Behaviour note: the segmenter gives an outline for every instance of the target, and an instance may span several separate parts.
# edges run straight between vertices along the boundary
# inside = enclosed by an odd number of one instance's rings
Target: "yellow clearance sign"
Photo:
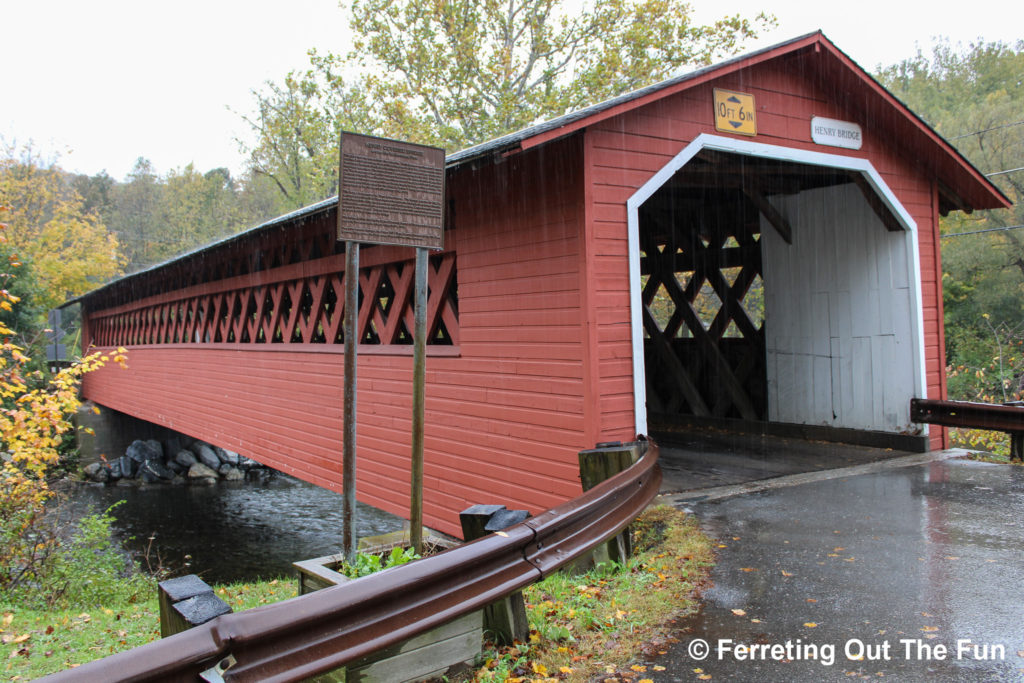
[[[752,136],[757,135],[754,97],[750,94],[735,92],[715,88],[714,93],[714,116],[716,130]]]

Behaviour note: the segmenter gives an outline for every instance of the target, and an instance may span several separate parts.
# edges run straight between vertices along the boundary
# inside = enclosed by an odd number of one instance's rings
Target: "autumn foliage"
[[[12,340],[15,332],[0,322],[0,459],[0,594],[5,594],[23,584],[37,584],[43,577],[48,561],[59,541],[55,530],[46,528],[46,504],[54,496],[47,479],[60,458],[59,447],[63,436],[71,427],[68,419],[81,405],[78,388],[81,377],[111,360],[107,355],[93,354],[58,372],[44,384],[31,389],[26,366],[30,359]],[[11,310],[19,299],[6,289],[0,289],[0,310]],[[125,363],[124,349],[113,355],[113,362]],[[0,273],[0,286],[10,278],[9,273]],[[0,239],[4,239],[7,225],[0,223]],[[6,207],[0,206],[0,212],[6,212]]]

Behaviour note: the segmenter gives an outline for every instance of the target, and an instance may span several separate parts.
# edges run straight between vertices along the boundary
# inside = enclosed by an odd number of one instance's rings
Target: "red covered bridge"
[[[430,258],[426,399],[425,522],[441,531],[458,533],[457,513],[472,503],[497,502],[538,511],[578,494],[577,450],[685,421],[795,425],[835,439],[884,438],[897,447],[943,447],[944,432],[910,423],[910,397],[946,397],[938,218],[949,211],[1007,207],[1007,199],[947,143],[818,32],[646,88],[449,156],[445,248]],[[336,199],[330,199],[107,285],[81,298],[86,344],[130,348],[130,371],[108,368],[85,378],[85,396],[101,405],[212,442],[322,486],[341,487],[344,244],[335,243]],[[401,515],[407,509],[411,405],[412,249],[379,246],[363,248],[359,277],[358,493],[361,500]]]

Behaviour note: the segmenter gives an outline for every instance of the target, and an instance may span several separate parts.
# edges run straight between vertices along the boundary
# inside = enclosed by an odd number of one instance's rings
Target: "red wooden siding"
[[[706,83],[587,128],[585,145],[586,173],[592,184],[587,193],[587,245],[594,255],[596,270],[605,265],[593,287],[606,305],[595,307],[599,341],[599,378],[602,394],[599,440],[626,439],[632,423],[632,390],[625,382],[631,375],[629,333],[626,200],[700,133],[727,135],[713,128],[712,91],[715,86],[754,94],[759,116],[756,142],[868,158],[918,225],[924,314],[924,330],[928,396],[944,397],[944,349],[941,339],[941,273],[937,243],[937,210],[930,178],[921,176],[918,160],[902,157],[893,142],[873,132],[884,130],[884,122],[868,120],[840,93],[830,92],[828,85],[807,77],[806,72],[777,61]],[[866,139],[861,150],[842,150],[815,145],[810,138],[810,117],[817,116],[860,122]],[[946,446],[940,429],[932,430],[931,444],[934,449]]]
[[[579,139],[572,139],[477,170],[464,169],[448,180],[454,228],[447,233],[447,252],[455,255],[457,272],[458,346],[428,346],[425,453],[425,524],[445,532],[459,534],[458,512],[474,503],[498,503],[538,512],[580,493],[576,451],[594,445],[584,434],[583,325],[580,294],[582,213]],[[84,394],[98,403],[223,446],[300,477],[340,491],[343,344],[224,343],[216,344],[157,343],[131,345],[128,371],[109,367],[86,379]],[[358,494],[361,500],[403,516],[407,515],[411,416],[411,356],[387,354],[388,346],[361,346],[358,379]],[[288,280],[291,272],[270,270],[241,280]],[[411,252],[386,247],[377,262],[409,257]],[[309,276],[316,260],[283,267]],[[160,305],[186,298],[185,290],[156,297]],[[204,289],[238,289],[239,282],[213,281]],[[360,264],[374,268],[376,248],[366,248]],[[333,212],[322,219],[325,231],[333,226]],[[89,312],[95,321],[112,312]]]

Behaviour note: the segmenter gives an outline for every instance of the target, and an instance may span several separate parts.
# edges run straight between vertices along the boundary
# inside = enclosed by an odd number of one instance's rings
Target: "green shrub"
[[[155,579],[143,574],[112,536],[111,528],[114,518],[110,515],[113,506],[104,512],[83,516],[67,533],[49,548],[46,558],[35,570],[35,581],[23,583],[0,595],[0,601],[13,605],[67,609],[71,608],[82,609],[135,602],[141,597],[155,592]]]
[[[343,564],[339,572],[350,578],[357,578],[407,563],[413,560],[420,559],[420,555],[411,548],[405,548],[395,547],[386,555],[358,553],[353,564]]]

